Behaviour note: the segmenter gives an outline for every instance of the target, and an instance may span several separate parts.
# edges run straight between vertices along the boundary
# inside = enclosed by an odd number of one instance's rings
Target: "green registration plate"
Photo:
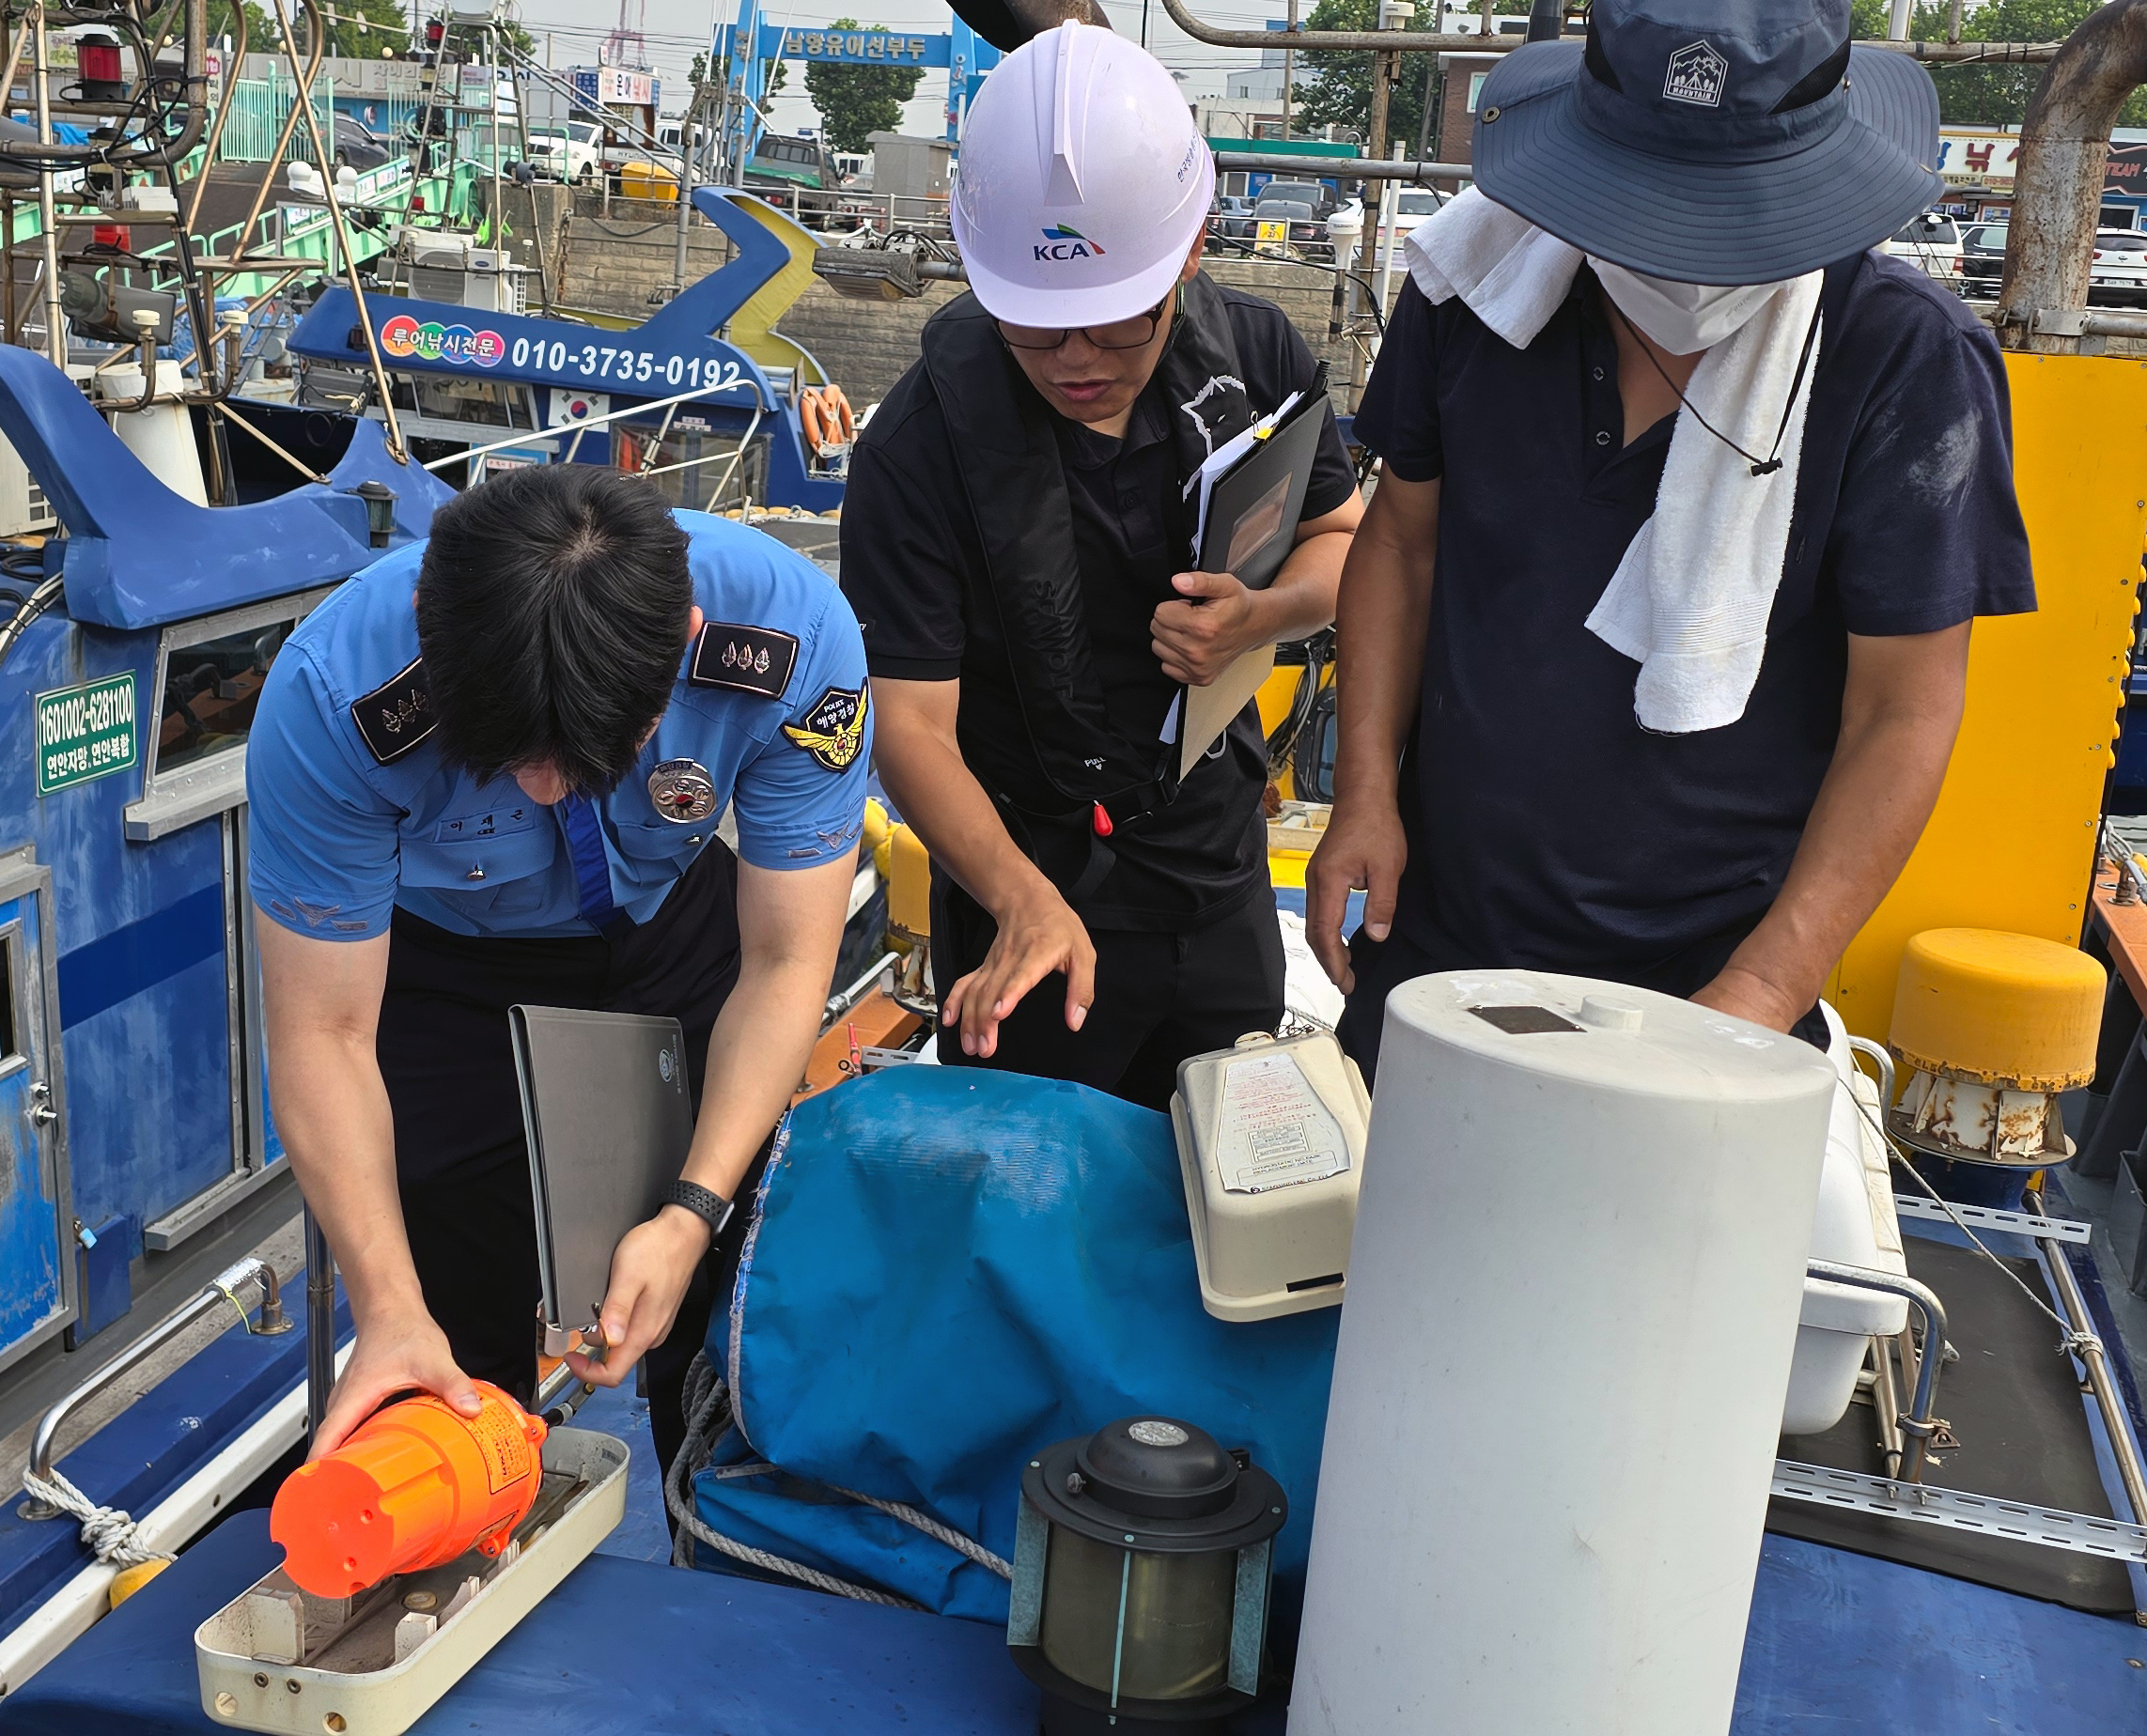
[[[37,752],[36,787],[40,797],[112,773],[132,768],[139,763],[134,676],[131,672],[71,688],[37,694],[34,703]]]

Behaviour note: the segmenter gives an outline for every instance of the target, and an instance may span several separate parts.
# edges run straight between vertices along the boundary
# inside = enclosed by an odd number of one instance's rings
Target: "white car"
[[[2099,305],[2147,305],[2147,232],[2105,229],[2097,231],[2091,258],[2089,302]]]
[[[552,179],[572,183],[594,179],[601,155],[600,128],[591,122],[574,121],[530,127],[528,142],[529,158],[534,167]]]
[[[1411,188],[1401,191],[1396,196],[1395,209],[1392,219],[1381,227],[1381,250],[1397,246],[1405,240],[1417,225],[1435,213],[1444,201],[1440,195],[1429,189]]]
[[[1965,293],[1963,247],[1958,227],[1953,219],[1940,212],[1926,212],[1905,225],[1890,240],[1880,243],[1881,251],[1904,257],[1936,280],[1959,293]]]

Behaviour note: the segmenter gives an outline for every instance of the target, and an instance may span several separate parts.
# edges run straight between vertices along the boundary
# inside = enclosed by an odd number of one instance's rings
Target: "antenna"
[[[600,64],[638,69],[646,67],[645,34],[646,0],[619,0],[617,22],[606,39],[599,55]]]

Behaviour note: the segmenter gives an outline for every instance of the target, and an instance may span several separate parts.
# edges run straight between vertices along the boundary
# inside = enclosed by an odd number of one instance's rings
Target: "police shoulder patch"
[[[692,685],[737,690],[773,699],[784,695],[796,664],[800,642],[794,635],[763,627],[709,621],[705,625],[696,643],[688,676]]]
[[[428,738],[437,725],[420,657],[379,688],[354,701],[349,709],[365,744],[379,764],[388,765],[409,753]]]
[[[783,735],[795,746],[809,753],[818,763],[832,771],[844,771],[857,759],[863,744],[864,726],[869,705],[869,689],[862,685],[857,690],[830,687],[798,723],[783,725]]]

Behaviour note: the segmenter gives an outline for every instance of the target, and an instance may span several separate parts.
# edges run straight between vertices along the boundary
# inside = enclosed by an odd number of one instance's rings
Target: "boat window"
[[[0,938],[0,1062],[10,1060],[20,1053],[16,1019],[17,970],[20,954],[16,934],[11,932]]]
[[[267,673],[296,622],[296,616],[170,650],[166,665],[152,778],[173,771],[245,742]]]
[[[1427,193],[1404,193],[1398,196],[1397,209],[1400,213],[1406,215],[1427,215],[1435,213],[1439,208],[1439,201],[1435,194]]]

